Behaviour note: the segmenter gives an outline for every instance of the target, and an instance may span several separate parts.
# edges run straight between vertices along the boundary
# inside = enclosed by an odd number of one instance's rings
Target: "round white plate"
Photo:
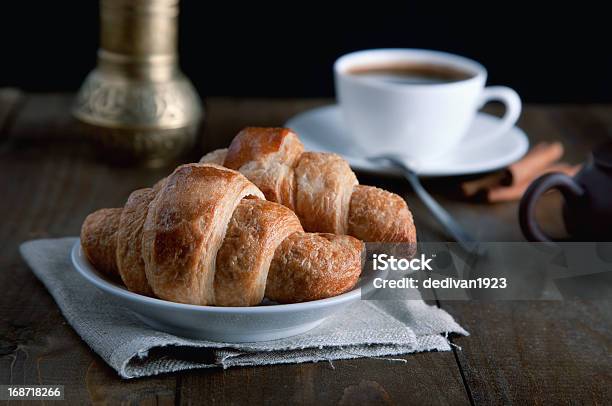
[[[82,252],[80,241],[76,241],[71,252],[72,263],[80,275],[118,304],[128,309],[144,323],[155,329],[186,337],[222,342],[253,342],[279,339],[303,333],[319,325],[328,317],[361,298],[361,287],[366,282],[362,282],[354,289],[336,297],[315,301],[292,304],[245,307],[222,307],[181,304],[140,295],[129,291],[123,286],[106,278],[93,267]]]
[[[495,137],[489,137],[490,132],[499,122],[499,118],[485,113],[479,112],[461,144],[451,151],[435,158],[422,161],[412,167],[419,176],[446,176],[470,174],[489,171],[503,167],[520,159],[527,151],[529,144],[526,134],[518,127],[513,128],[505,134]],[[399,175],[398,171],[381,161],[374,163],[367,160],[345,127],[339,105],[331,105],[310,110],[296,115],[286,123],[286,127],[292,128],[299,135],[307,150],[338,153],[343,156],[354,169],[374,173]]]

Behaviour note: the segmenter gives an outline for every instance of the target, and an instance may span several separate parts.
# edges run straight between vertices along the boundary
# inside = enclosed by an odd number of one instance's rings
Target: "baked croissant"
[[[304,152],[304,147],[296,133],[286,128],[265,128],[249,127],[242,130],[233,140],[229,148],[216,150],[204,156],[199,162],[217,164],[239,171],[260,188],[267,200],[279,203],[295,211],[306,231],[347,234],[367,242],[391,242],[408,243],[416,249],[416,232],[411,212],[403,199],[398,195],[375,187],[359,185],[356,177],[346,161],[338,155],[331,153]]]
[[[85,254],[94,267],[109,274],[118,274],[130,291],[176,302],[201,305],[246,306],[259,304],[264,297],[280,303],[291,303],[326,298],[346,292],[355,286],[361,272],[363,243],[353,237],[304,232],[299,220],[291,210],[279,204],[264,200],[262,192],[244,176],[236,171],[212,164],[187,164],[179,167],[169,176],[150,188],[136,190],[129,197],[124,208],[98,210],[87,217],[81,229],[81,243]]]

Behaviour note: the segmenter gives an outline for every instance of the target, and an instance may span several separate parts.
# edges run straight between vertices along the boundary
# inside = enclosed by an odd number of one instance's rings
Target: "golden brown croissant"
[[[375,187],[359,185],[356,177],[345,160],[333,153],[304,152],[304,148],[297,135],[288,128],[264,128],[250,127],[242,130],[233,140],[229,148],[216,150],[204,156],[200,162],[220,164],[239,171],[260,188],[268,200],[279,203],[295,211],[306,231],[351,235],[363,241],[408,243],[416,248],[416,232],[411,213],[406,203],[400,196]]]
[[[103,209],[89,215],[83,224],[81,235],[83,250],[92,264],[107,272],[118,272],[128,289],[135,292],[177,302],[203,305],[244,306],[260,304],[264,296],[283,304],[331,297],[350,290],[356,283],[361,271],[362,242],[349,236],[305,233],[296,215],[286,207],[263,199],[263,193],[243,175],[231,169],[212,164],[187,164],[179,167],[169,176],[151,188],[137,190],[132,193],[123,209]]]
[[[81,244],[86,255],[91,264],[97,269],[114,278],[119,275],[115,257],[116,247],[117,233],[122,212],[122,208],[108,208],[99,210],[89,215],[85,220],[82,226],[82,230],[88,231],[81,234]]]

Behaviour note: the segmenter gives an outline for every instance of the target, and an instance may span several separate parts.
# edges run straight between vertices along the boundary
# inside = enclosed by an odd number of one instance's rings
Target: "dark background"
[[[341,54],[360,49],[383,47],[411,47],[439,49],[464,55],[482,62],[489,69],[489,84],[511,85],[527,102],[612,102],[612,31],[607,12],[577,3],[561,11],[560,6],[536,12],[534,7],[505,2],[490,2],[478,7],[457,6],[451,8],[440,2],[426,7],[407,2],[396,4],[354,2],[344,6],[334,3],[285,2],[283,6],[250,5],[239,2],[211,2],[183,0],[180,21],[181,66],[203,95],[284,97],[282,96],[333,96],[332,63]],[[98,3],[92,0],[72,1],[23,1],[6,2],[2,5],[0,79],[0,86],[13,86],[32,91],[75,91],[94,64],[98,40]]]

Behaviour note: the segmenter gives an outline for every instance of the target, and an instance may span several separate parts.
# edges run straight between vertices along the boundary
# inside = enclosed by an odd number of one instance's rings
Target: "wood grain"
[[[247,368],[233,368],[222,371],[204,371],[191,373],[182,377],[181,404],[187,404],[201,401],[207,404],[229,404],[239,399],[254,404],[317,404],[321,405],[334,404],[358,405],[363,404],[470,404],[459,374],[452,373],[457,367],[452,353],[423,353],[402,357],[407,363],[377,359],[367,359],[336,361],[331,364],[324,362],[295,365],[281,365]]]
[[[12,124],[12,120],[24,100],[25,96],[22,92],[17,89],[11,88],[0,88],[0,141],[2,135],[6,133]]]
[[[124,384],[110,368],[89,349],[67,324],[51,297],[19,257],[18,244],[27,239],[76,235],[85,216],[96,208],[122,204],[131,189],[151,184],[162,174],[122,168],[110,168],[92,159],[93,155],[86,144],[73,137],[69,109],[71,98],[59,95],[29,98],[16,116],[9,132],[0,145],[0,191],[8,191],[0,201],[0,211],[4,218],[0,227],[0,286],[4,287],[0,303],[0,382],[18,384],[64,384],[66,389],[66,400],[81,404],[85,402],[114,404],[116,400],[174,399],[176,378],[172,376]]]
[[[611,362],[612,346],[612,301],[544,301],[540,302],[495,302],[491,303],[463,302],[442,302],[442,307],[454,315],[460,323],[470,329],[471,336],[453,340],[463,350],[455,351],[475,404],[609,404],[612,397],[612,366]]]
[[[471,333],[471,337],[452,340],[463,349],[454,349],[471,397],[476,404],[609,404],[612,398],[612,333],[612,301],[506,302],[481,303],[480,302],[441,302],[441,307],[453,314]],[[530,106],[524,110],[520,124],[528,133],[532,142],[561,140],[566,148],[564,160],[573,163],[584,162],[593,146],[609,139],[612,108],[601,106]],[[538,208],[539,223],[554,235],[564,234],[560,217],[561,199],[558,194],[545,196]],[[502,241],[508,236],[521,238],[518,229],[509,230],[510,217],[506,211],[505,216],[484,217],[478,223],[488,241]],[[449,204],[451,213],[456,216],[463,216],[462,208]],[[516,204],[504,204],[502,210],[516,212]],[[488,214],[489,206],[480,211]],[[504,220],[500,233],[500,218]]]
[[[76,235],[85,216],[97,208],[121,205],[133,189],[148,186],[169,172],[173,166],[152,170],[110,166],[97,160],[70,117],[71,96],[59,94],[20,96],[18,103],[0,93],[0,213],[4,216],[0,226],[0,286],[4,287],[0,302],[0,383],[54,383],[66,385],[66,398],[73,403],[115,404],[196,403],[229,404],[263,403],[334,404],[438,404],[565,403],[612,404],[610,354],[611,308],[608,302],[440,303],[473,334],[455,341],[464,350],[445,353],[425,353],[406,356],[407,364],[373,359],[348,360],[325,363],[192,371],[124,382],[82,342],[65,321],[48,293],[19,257],[18,243],[34,238]],[[568,160],[573,163],[584,160],[591,146],[612,134],[612,106],[526,106],[520,123],[534,143],[540,140],[562,140],[568,148]],[[240,128],[246,125],[281,125],[296,112],[330,102],[326,100],[272,100],[208,99],[208,119],[202,135],[202,151],[226,145]],[[450,191],[458,179],[446,178],[425,183],[460,222],[479,239],[490,241],[522,241],[516,218],[516,204],[478,205],[455,199]],[[380,178],[359,174],[362,182],[387,188],[404,196],[414,212],[421,241],[447,239],[402,179]],[[542,222],[550,228],[559,227],[558,198],[551,196],[542,202]]]
[[[467,397],[453,353],[429,353],[406,357],[410,363],[393,365],[381,360],[358,360],[334,363],[336,371],[326,363],[223,370],[194,371],[126,382],[121,380],[101,359],[91,352],[66,323],[50,296],[18,256],[18,244],[27,239],[76,235],[85,216],[97,208],[121,205],[133,189],[150,185],[170,171],[171,167],[149,170],[134,168],[111,167],[97,160],[86,142],[81,139],[69,112],[71,96],[54,94],[29,97],[15,117],[13,124],[0,145],[0,186],[9,192],[0,202],[0,211],[6,219],[0,225],[0,242],[3,252],[0,262],[0,286],[7,286],[0,302],[0,382],[17,384],[38,383],[60,383],[66,385],[66,399],[74,403],[92,402],[97,404],[134,403],[198,403],[204,399],[221,403],[248,403],[253,396],[262,402],[271,399],[283,404],[288,399],[305,404],[332,399],[349,404],[360,400],[384,398],[400,404],[409,389],[414,404],[430,398],[429,388],[435,391],[438,402],[454,404],[467,403]],[[243,125],[280,125],[295,112],[321,104],[321,100],[291,101],[282,100],[249,102],[222,99],[209,101],[208,121],[203,138],[203,145],[224,146]],[[253,383],[248,392],[244,390],[245,378]]]

